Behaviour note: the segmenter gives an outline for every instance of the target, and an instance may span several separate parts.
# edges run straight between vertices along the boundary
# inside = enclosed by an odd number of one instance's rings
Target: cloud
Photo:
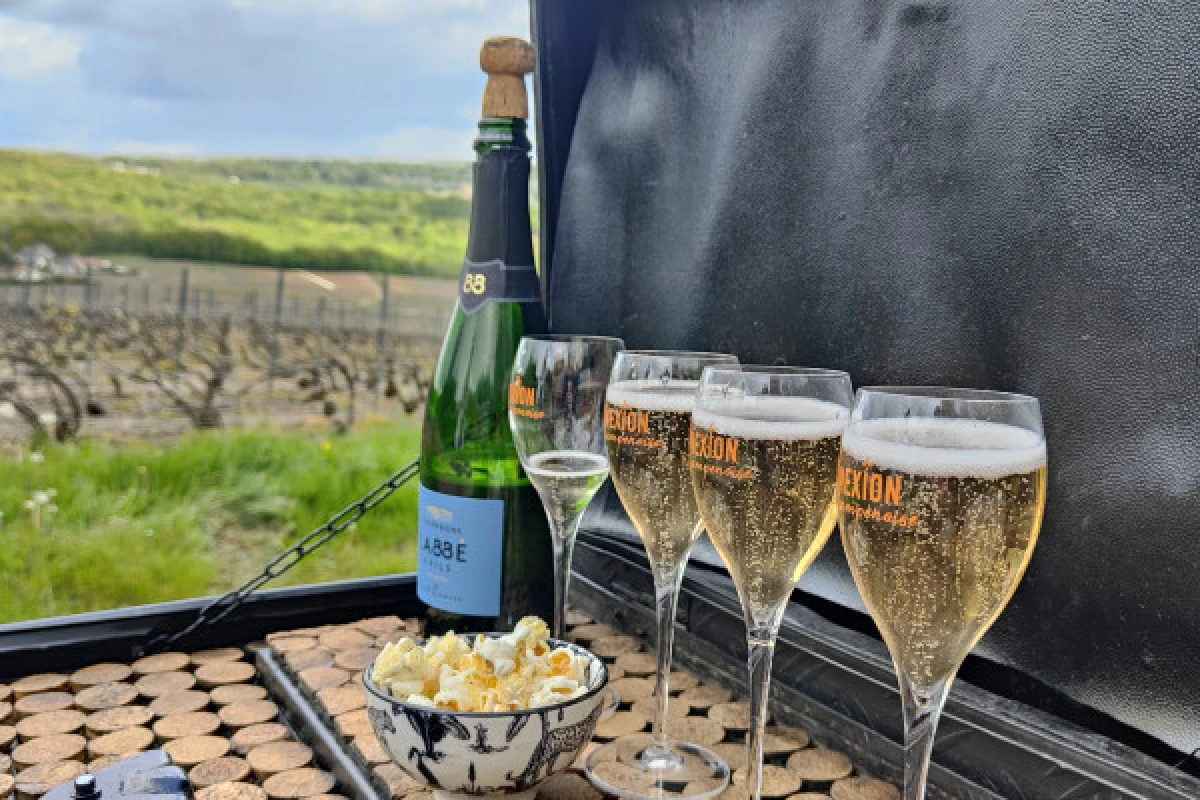
[[[468,159],[484,78],[478,67],[478,50],[484,38],[495,34],[528,36],[528,6],[526,0],[189,0],[185,3],[133,0],[0,0],[0,71],[11,57],[5,30],[34,30],[38,41],[65,42],[70,48],[27,45],[21,65],[36,57],[67,66],[45,70],[39,92],[0,79],[0,118],[19,122],[0,126],[0,146],[71,146],[97,153],[133,142],[168,150],[183,141],[200,153],[289,154],[408,158],[447,157]]]
[[[77,65],[83,48],[76,36],[47,24],[19,20],[0,16],[0,76],[11,81],[23,81],[41,78],[53,73],[73,70]]]

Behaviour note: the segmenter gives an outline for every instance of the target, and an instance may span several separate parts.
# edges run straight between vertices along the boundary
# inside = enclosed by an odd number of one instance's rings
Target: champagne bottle
[[[533,613],[549,621],[553,607],[553,561],[547,520],[538,497],[519,463],[507,417],[507,390],[511,367],[521,335],[545,331],[540,285],[534,268],[528,194],[530,144],[526,135],[527,103],[523,76],[533,70],[533,48],[519,39],[488,39],[481,52],[481,66],[489,75],[475,150],[477,154],[469,238],[457,302],[429,392],[422,437],[418,518],[418,597],[429,606],[428,632],[511,630],[521,617]]]

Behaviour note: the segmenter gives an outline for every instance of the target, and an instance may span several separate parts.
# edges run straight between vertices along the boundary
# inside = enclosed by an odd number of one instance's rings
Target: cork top
[[[480,52],[480,67],[488,76],[482,103],[482,116],[495,118],[528,119],[528,102],[523,76],[532,72],[535,62],[533,46],[521,39],[512,37],[492,37],[485,41]]]

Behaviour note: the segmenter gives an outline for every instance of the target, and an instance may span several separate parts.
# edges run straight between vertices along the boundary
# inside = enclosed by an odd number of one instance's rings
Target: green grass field
[[[132,171],[133,162],[0,149],[0,243],[15,249],[40,240],[60,251],[92,254],[133,253],[157,257],[319,270],[385,271],[397,274],[457,276],[465,250],[470,207],[469,190],[455,179],[462,176],[464,166],[394,165],[345,162],[199,161],[143,160],[144,174]],[[229,170],[246,171],[246,181]]]
[[[191,435],[162,446],[138,444],[116,446],[94,441],[50,447],[37,456],[0,461],[0,623],[218,593],[232,587],[257,571],[270,556],[305,534],[418,454],[420,422],[412,418],[394,421],[365,421],[346,437],[332,438],[321,432],[233,431]],[[296,567],[280,583],[295,584],[411,571],[415,564],[416,484],[412,484],[375,510],[353,529]]]

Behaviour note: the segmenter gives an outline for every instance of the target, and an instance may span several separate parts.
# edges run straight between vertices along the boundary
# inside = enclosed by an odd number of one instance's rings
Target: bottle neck
[[[467,256],[470,261],[483,262],[498,259],[511,267],[533,265],[532,241],[529,202],[529,184],[530,170],[529,143],[525,133],[525,121],[520,119],[486,118],[480,121],[475,150],[479,155],[474,169],[473,196]]]

